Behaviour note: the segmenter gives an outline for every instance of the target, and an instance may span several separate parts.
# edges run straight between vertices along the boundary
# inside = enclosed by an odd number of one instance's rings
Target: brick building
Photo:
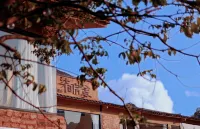
[[[58,114],[64,116],[66,120],[67,124],[67,129],[133,129],[132,126],[125,125],[120,123],[120,114],[124,114],[128,116],[125,109],[122,105],[118,105],[110,103],[103,102],[98,99],[98,92],[93,90],[89,82],[84,83],[83,87],[80,87],[76,79],[68,74],[57,70],[57,108]],[[150,110],[139,108],[131,104],[129,105],[132,106],[131,110],[134,114],[138,114],[143,116],[147,120],[144,124],[140,124],[138,128],[143,129],[184,129],[194,129],[193,125],[199,125],[200,125],[200,119],[193,117],[183,116],[179,114],[173,114],[162,112]],[[199,127],[195,126],[195,129],[199,129]]]
[[[92,89],[90,82],[85,82],[83,86],[80,86],[75,78],[66,73],[37,65],[33,64],[35,69],[31,69],[30,73],[33,73],[38,82],[47,85],[49,90],[43,95],[39,96],[33,91],[31,86],[27,87],[23,86],[27,92],[26,94],[18,90],[17,93],[27,101],[37,106],[50,106],[55,105],[49,110],[41,108],[42,112],[29,105],[22,102],[15,96],[1,85],[0,86],[0,129],[49,129],[57,129],[59,128],[64,129],[130,129],[134,128],[125,123],[120,125],[120,118],[119,114],[124,114],[128,116],[123,106],[110,103],[103,102],[98,99],[98,92],[93,90]],[[200,125],[200,119],[193,117],[184,116],[177,114],[172,114],[143,109],[134,106],[130,104],[132,106],[131,111],[137,114],[144,116],[147,120],[147,122],[136,127],[142,129],[178,129],[184,127],[187,129],[200,128],[192,125]],[[55,35],[56,29],[50,26],[41,26],[33,24],[32,28],[24,29],[20,26],[17,26],[13,29],[9,29],[5,26],[0,28],[4,33],[0,32],[0,36],[11,33],[15,33],[32,37],[48,36]],[[80,20],[76,18],[70,18],[67,22],[63,23],[64,29],[97,28],[105,27],[108,23],[108,21],[104,21],[91,17],[95,21],[88,23],[80,24]],[[23,52],[26,51],[26,55],[22,53],[25,59],[33,59],[37,60],[36,56],[31,55],[30,51],[33,50],[30,45],[28,45],[27,41],[15,40],[16,41],[5,42],[12,47],[14,43],[17,47],[19,52]],[[18,79],[14,79],[10,82],[14,89],[18,89]],[[0,20],[3,20],[8,17],[5,11],[0,10]],[[6,0],[6,6],[15,1],[16,0]],[[0,49],[0,54],[4,52],[5,50]],[[2,59],[0,57],[0,63],[2,63]],[[70,10],[76,12],[76,9]],[[66,20],[64,16],[63,21]]]
[[[133,127],[126,124],[120,124],[120,114],[124,114],[128,116],[125,109],[122,105],[118,105],[110,103],[103,102],[98,99],[98,94],[97,90],[93,90],[91,86],[90,82],[85,82],[83,86],[80,86],[76,78],[66,73],[57,70],[56,77],[57,101],[57,113],[47,113],[49,112],[42,113],[38,111],[28,110],[16,108],[3,107],[2,105],[0,108],[0,129],[37,129],[58,129],[58,124],[61,129],[133,129]],[[131,104],[129,105],[132,106],[131,110],[134,114],[138,114],[144,116],[147,121],[138,125],[137,128],[140,129],[199,129],[200,119],[193,117],[183,116],[179,114],[173,114],[161,112],[139,108]]]

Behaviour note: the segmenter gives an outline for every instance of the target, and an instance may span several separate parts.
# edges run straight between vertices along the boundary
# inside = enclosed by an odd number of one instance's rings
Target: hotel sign
[[[57,93],[69,96],[77,97],[87,99],[97,100],[98,98],[97,90],[93,90],[92,87],[91,83],[89,82],[84,82],[84,84],[83,85],[79,84],[76,78],[66,76],[62,75],[57,75]]]

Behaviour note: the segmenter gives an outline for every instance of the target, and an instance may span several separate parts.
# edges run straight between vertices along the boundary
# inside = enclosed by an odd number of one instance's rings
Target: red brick
[[[37,125],[37,121],[35,120],[26,119],[22,119],[22,122],[21,123],[28,125]]]
[[[23,116],[22,115],[22,112],[16,111],[13,112],[14,116],[19,117]]]
[[[44,129],[55,129],[55,127],[47,127]]]
[[[38,114],[38,117],[36,118],[41,119],[45,119],[44,115],[42,114]]]
[[[20,127],[22,129],[26,129],[27,126],[24,124],[20,124],[19,128]]]
[[[11,123],[9,122],[3,122],[2,126],[7,127],[11,127]]]
[[[66,123],[64,117],[62,117],[54,115],[45,115],[45,117],[44,118],[43,114],[34,113],[18,111],[10,110],[4,110],[0,109],[0,127],[2,126],[7,127],[11,127],[23,129],[60,129],[54,124],[59,124],[61,127],[61,129],[66,129]]]
[[[12,117],[11,120],[11,122],[16,123],[20,123],[21,122],[21,118],[17,117]]]
[[[32,125],[28,125],[27,128],[28,129],[34,129],[36,128]]]
[[[36,119],[37,118],[37,114],[35,113],[31,113],[30,118],[32,119]]]
[[[60,125],[60,129],[66,129],[67,128],[66,125],[67,124],[63,125]]]
[[[11,123],[11,127],[18,128],[19,126],[19,124],[15,123]]]
[[[30,119],[30,113],[29,113],[25,112],[27,113],[22,113],[22,118],[28,119],[29,117]]]
[[[53,122],[57,121],[59,119],[55,116],[49,116],[46,118]]]
[[[6,110],[0,110],[0,116],[5,116],[7,112]]]
[[[13,110],[7,110],[7,116],[12,116],[13,114]]]
[[[66,124],[66,120],[64,119],[59,119],[60,124]]]
[[[0,121],[5,122],[10,122],[11,120],[10,121],[11,117],[5,116],[1,116],[0,119]]]
[[[47,129],[44,127],[37,127],[37,129]]]
[[[56,125],[58,123],[56,122],[51,122],[47,120],[45,124],[47,128],[48,127],[51,127]]]

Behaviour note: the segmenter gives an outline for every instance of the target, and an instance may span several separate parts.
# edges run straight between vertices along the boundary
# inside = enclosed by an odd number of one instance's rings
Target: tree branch
[[[71,36],[74,41],[74,42],[78,47],[78,48],[82,54],[89,66],[96,75],[98,75],[98,78],[104,83],[111,93],[121,100],[124,106],[124,107],[133,121],[134,123],[135,121],[134,116],[133,115],[129,108],[127,107],[125,102],[123,98],[122,98],[108,85],[101,76],[101,74],[100,76],[96,70],[94,70],[94,69],[90,62],[89,61],[83,50],[79,44],[80,43],[77,43],[75,38],[71,35]],[[134,124],[136,124],[135,122]]]
[[[49,119],[43,112],[40,108],[29,102],[25,100],[20,96],[10,87],[8,82],[6,80],[2,79],[3,83],[7,86],[5,87],[8,87],[11,92],[18,98],[22,101],[37,109],[47,120],[55,125],[60,129],[62,128],[56,123]],[[9,80],[10,81],[13,77],[14,76],[13,74]]]
[[[17,39],[21,39],[29,41],[34,41],[37,39],[35,38],[29,37],[27,36],[19,35],[13,34],[15,35],[5,35],[0,37],[0,42],[2,43],[6,41],[6,40]]]

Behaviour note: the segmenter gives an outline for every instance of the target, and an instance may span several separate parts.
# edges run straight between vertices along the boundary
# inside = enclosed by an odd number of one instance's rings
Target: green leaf
[[[97,68],[96,70],[98,73],[103,75],[107,70],[104,68]]]
[[[84,66],[80,68],[80,71],[84,73],[87,71],[87,67]]]
[[[150,74],[151,78],[155,78],[156,80],[156,75],[154,74]]]
[[[96,56],[94,56],[96,57],[92,59],[92,64],[97,65],[98,63]]]

